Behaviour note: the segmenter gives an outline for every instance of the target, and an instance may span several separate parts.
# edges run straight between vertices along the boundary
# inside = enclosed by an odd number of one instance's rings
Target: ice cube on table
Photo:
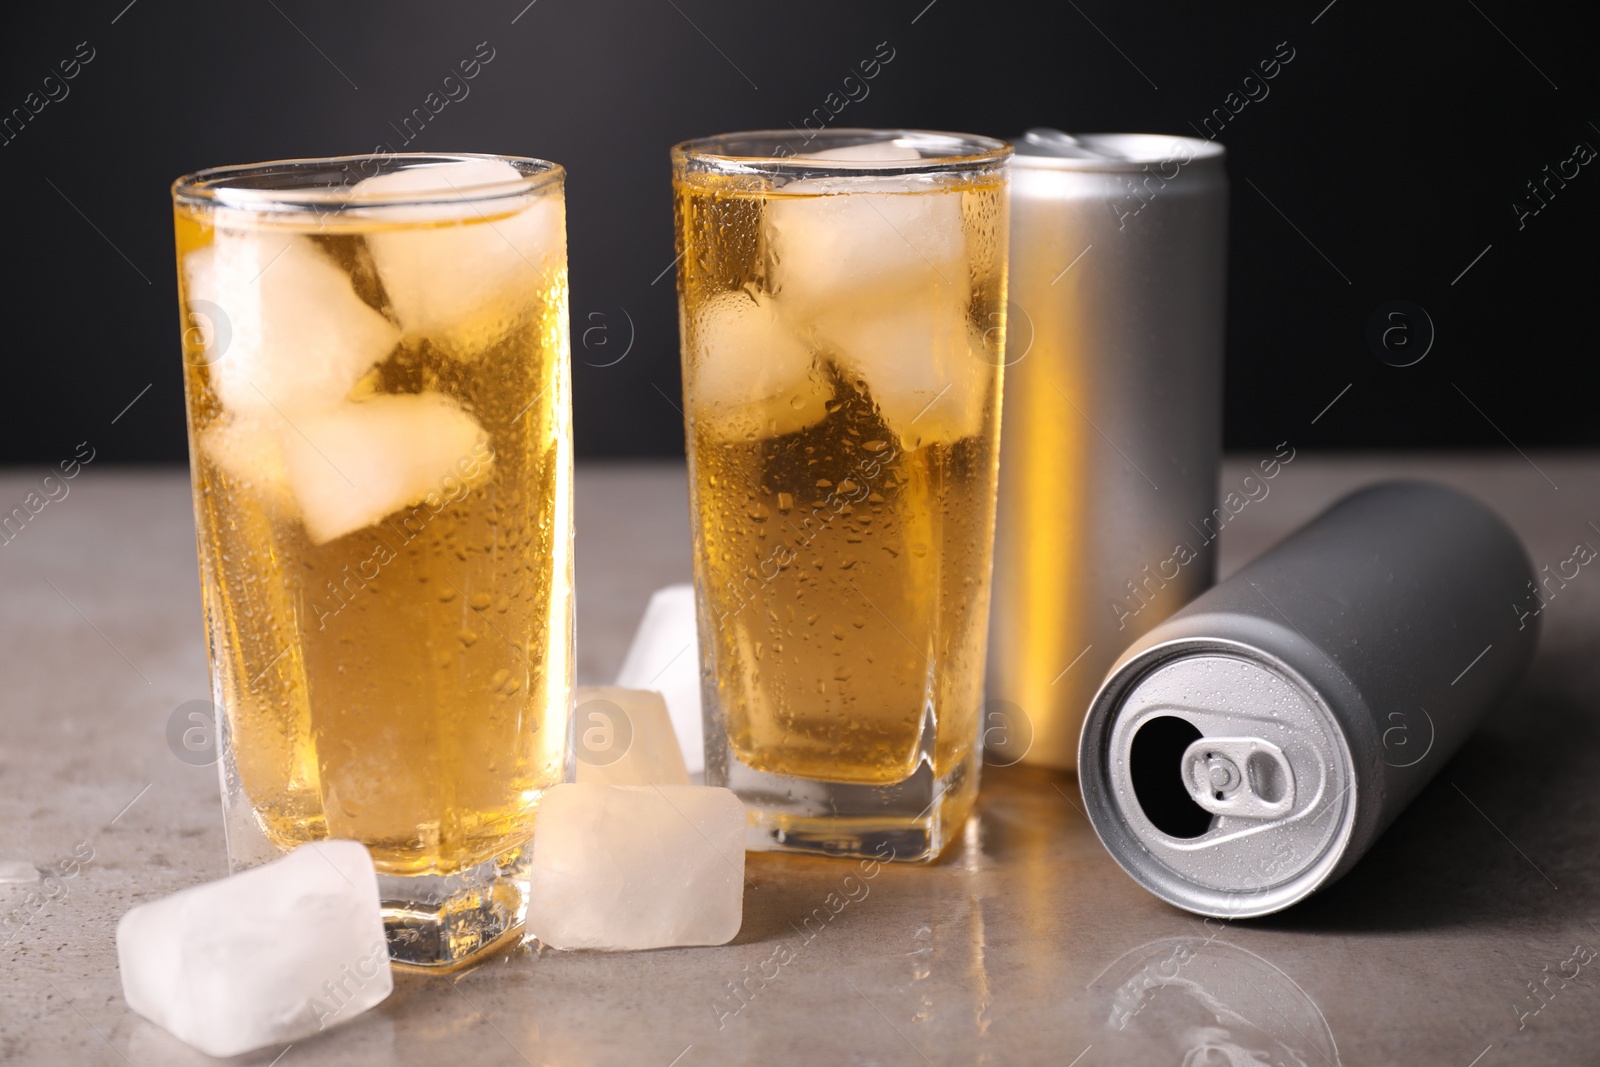
[[[738,933],[742,920],[746,816],[743,804],[729,789],[695,786],[626,786],[573,783],[554,786],[541,800],[533,846],[527,927],[543,944],[560,949],[638,950],[678,946],[726,944]]]
[[[931,444],[951,444],[980,431],[988,391],[995,387],[1000,355],[989,348],[982,331],[970,322],[964,302],[956,303],[937,293],[905,298],[870,312],[822,315],[817,318],[817,330],[829,346],[846,377],[862,381],[888,427],[908,450]]]
[[[474,358],[536,310],[541,291],[559,283],[566,256],[564,206],[560,196],[536,193],[486,199],[358,209],[379,219],[398,223],[401,227],[369,233],[366,239],[390,306],[408,334],[425,336],[457,358]],[[511,164],[497,160],[473,160],[408,168],[361,181],[352,189],[352,201],[460,192],[525,183],[525,177]]]
[[[692,585],[686,583],[667,586],[653,592],[614,683],[624,688],[653,690],[663,694],[688,772],[695,775],[705,770],[701,700],[701,658],[699,653],[695,595]]]
[[[762,437],[798,432],[822,420],[827,414],[826,406],[834,391],[811,350],[780,316],[771,296],[740,291],[717,294],[696,312],[688,325],[689,383],[685,391],[691,420],[725,438]]]
[[[853,163],[882,163],[914,161],[921,158],[921,153],[915,148],[890,141],[881,141],[864,144],[838,147],[811,153],[803,153],[797,159],[828,160]]]
[[[382,395],[297,420],[281,437],[288,483],[312,542],[322,544],[371,525],[400,508],[420,503],[431,496],[457,500],[488,476],[494,456],[487,437],[477,421],[453,399],[437,393]]]
[[[338,405],[362,376],[393,349],[401,336],[395,326],[356,295],[348,274],[306,235],[263,228],[231,229],[224,226],[215,230],[211,246],[186,254],[183,266],[187,298],[213,302],[225,321],[211,324],[204,352],[210,384],[226,409],[255,415],[276,414],[289,417]]]
[[[575,690],[574,737],[577,782],[588,784],[623,785],[686,785],[691,784],[683,755],[665,700],[659,691],[614,687],[580,687]]]
[[[818,311],[887,306],[908,291],[948,290],[954,295],[965,295],[969,282],[960,191],[859,191],[860,179],[816,179],[792,182],[768,200],[762,221],[770,284],[781,310],[799,324]]]
[[[271,1045],[297,1041],[351,1018],[384,1000],[393,989],[375,869],[365,847],[358,842],[334,840],[303,845],[285,857],[243,873],[188,889],[127,911],[117,926],[116,943],[124,995],[130,1009],[212,1057],[233,1056]]]
[[[31,862],[18,860],[0,860],[0,885],[32,885],[40,882],[40,872]]]

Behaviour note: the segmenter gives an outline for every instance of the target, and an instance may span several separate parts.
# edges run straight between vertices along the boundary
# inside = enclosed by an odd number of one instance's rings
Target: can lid
[[[1218,142],[1186,136],[1126,133],[1072,134],[1046,127],[1034,127],[1014,143],[1013,166],[1092,171],[1138,171],[1149,165],[1175,160],[1182,163],[1221,158],[1226,151]]]
[[[1128,155],[1091,134],[1083,139],[1056,129],[1045,127],[1035,127],[1028,130],[1015,148],[1016,153],[1021,154],[1118,161],[1128,160]]]
[[[1089,713],[1080,763],[1085,798],[1096,831],[1125,870],[1154,893],[1180,907],[1218,917],[1251,917],[1280,910],[1310,894],[1332,874],[1352,834],[1356,797],[1349,749],[1336,718],[1316,690],[1288,665],[1256,649],[1232,642],[1183,640],[1160,646],[1130,661],[1106,682]]]

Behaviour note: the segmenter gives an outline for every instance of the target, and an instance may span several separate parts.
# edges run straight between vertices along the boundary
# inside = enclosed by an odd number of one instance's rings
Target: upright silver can
[[[1166,901],[1203,915],[1239,918],[1270,914],[1302,899],[1347,872],[1523,675],[1535,652],[1539,619],[1520,609],[1535,575],[1518,538],[1493,511],[1456,490],[1424,483],[1388,483],[1356,492],[1147,634],[1122,655],[1093,702],[1081,736],[1079,776],[1088,816],[1110,853],[1133,878]]]
[[[1228,187],[1222,145],[1194,138],[1131,134],[1069,136],[1051,131],[1032,131],[1018,143],[1012,171],[1010,306],[985,737],[993,761],[1073,768],[1082,718],[1099,682],[1122,649],[1213,583],[1215,560],[1204,530],[1217,519]]]

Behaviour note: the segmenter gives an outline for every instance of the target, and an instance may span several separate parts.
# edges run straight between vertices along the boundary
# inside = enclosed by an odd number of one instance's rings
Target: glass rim
[[[207,168],[181,176],[170,186],[174,202],[189,207],[220,207],[262,212],[314,209],[360,209],[447,205],[484,202],[526,195],[565,178],[563,166],[540,158],[488,153],[383,153],[293,158]],[[505,162],[520,170],[521,180],[486,183],[427,193],[408,191],[399,194],[369,196],[356,201],[349,196],[354,184],[364,178],[395,171],[393,163],[408,164],[468,162],[485,160]],[[324,180],[299,186],[252,185],[248,182],[298,175],[328,177],[343,173],[343,182]]]
[[[885,141],[907,142],[909,147],[935,150],[939,153],[912,160],[881,161],[809,158],[798,153],[785,155],[774,152],[742,152],[725,150],[744,142],[789,147],[800,131],[772,129],[738,131],[685,140],[673,146],[671,153],[675,166],[698,162],[714,165],[715,169],[738,173],[777,173],[824,172],[836,175],[911,175],[986,168],[1008,162],[1015,152],[1007,140],[975,134],[906,128],[836,127],[798,138],[807,148],[842,147]]]

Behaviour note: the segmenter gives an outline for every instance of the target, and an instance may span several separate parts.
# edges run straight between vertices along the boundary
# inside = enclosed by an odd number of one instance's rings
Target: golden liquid
[[[982,698],[999,424],[1005,245],[1005,189],[992,178],[905,196],[959,197],[970,293],[964,316],[981,342],[976,370],[959,379],[978,415],[969,435],[926,443],[892,427],[866,380],[852,375],[823,341],[810,351],[826,403],[826,417],[795,431],[786,409],[729,412],[706,403],[696,352],[701,308],[741,291],[785,302],[770,284],[770,254],[762,239],[762,214],[785,197],[719,177],[681,175],[676,196],[681,247],[689,247],[681,269],[691,490],[702,635],[730,745],[740,761],[759,771],[839,782],[892,783],[908,779],[927,750],[941,778],[972,752]]]
[[[369,846],[380,873],[450,873],[480,863],[530,838],[538,796],[562,777],[567,709],[571,690],[571,495],[566,273],[564,261],[536,295],[534,313],[468,360],[446,355],[424,339],[407,338],[356,385],[352,400],[387,394],[443,393],[469,412],[488,437],[461,460],[462,470],[488,471],[476,481],[455,480],[364,528],[318,545],[263,478],[233,476],[219,463],[206,431],[227,418],[208,367],[186,336],[186,384],[199,551],[212,671],[225,709],[231,767],[265,834],[280,849],[326,837],[358,839]],[[352,276],[358,296],[378,311],[389,310],[364,242],[376,223],[303,231]],[[209,217],[179,209],[176,221],[179,258],[213,242]],[[194,321],[184,292],[185,327]]]

